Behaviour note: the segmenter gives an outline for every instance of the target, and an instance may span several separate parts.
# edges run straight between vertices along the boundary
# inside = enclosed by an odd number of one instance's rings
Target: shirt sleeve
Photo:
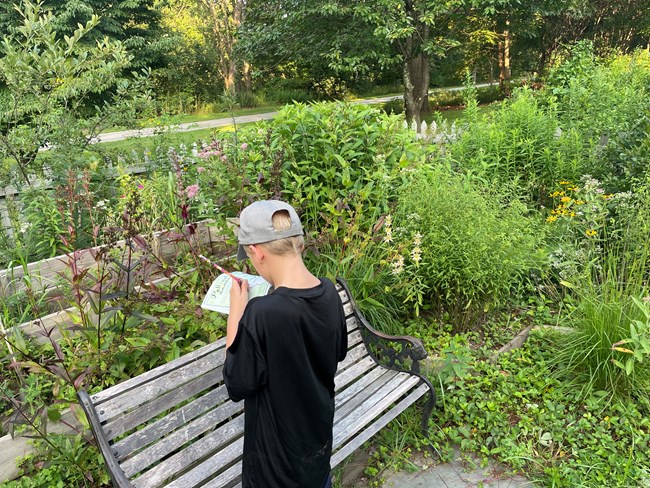
[[[347,354],[348,346],[348,341],[347,326],[345,318],[345,313],[342,304],[338,299],[340,306],[340,343],[337,360],[340,362],[344,360]]]
[[[231,401],[237,402],[253,395],[265,384],[267,379],[266,362],[259,346],[253,336],[244,323],[240,322],[237,334],[235,339],[226,352],[226,358],[223,371],[225,384]]]

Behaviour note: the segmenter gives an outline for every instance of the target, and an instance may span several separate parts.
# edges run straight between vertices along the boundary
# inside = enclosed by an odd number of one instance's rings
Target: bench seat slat
[[[348,334],[348,348],[355,346],[358,344],[362,343],[363,341],[361,334],[358,330],[354,330]]]
[[[368,408],[375,404],[372,402],[381,402],[382,398],[401,385],[408,377],[401,376],[398,372],[392,371],[385,371],[378,379],[364,388],[360,388],[355,385],[351,387],[354,391],[352,395],[345,401],[339,402],[335,414],[335,424],[341,421],[352,412],[359,409]]]
[[[361,378],[365,375],[367,375],[370,370],[376,367],[375,361],[369,356],[367,356],[352,366],[341,372],[335,376],[335,391],[339,391],[359,378]]]
[[[212,477],[222,469],[240,458],[243,448],[243,435],[235,442],[222,451],[206,460],[169,484],[166,488],[185,488],[189,486],[197,486],[206,480]]]
[[[167,480],[172,479],[173,486],[192,487],[197,486],[199,481],[205,479],[201,474],[207,469],[212,469],[212,473],[217,473],[232,462],[241,457],[243,446],[244,416],[238,416],[236,420],[227,424],[223,429],[215,431],[204,437],[182,450],[133,480],[134,488],[150,488],[160,486]],[[171,487],[170,483],[162,486]]]
[[[403,373],[399,373],[403,376],[402,381],[395,386],[393,381],[389,382],[381,389],[385,396],[381,396],[377,393],[358,406],[358,408],[337,422],[337,415],[335,411],[334,440],[335,443],[342,443],[356,432],[370,419],[375,417],[395,402],[415,385],[420,382],[420,378]]]
[[[353,331],[358,329],[358,322],[355,316],[351,316],[346,319],[346,324],[347,332],[349,333]]]
[[[128,457],[129,453],[137,452],[154,441],[161,438],[181,426],[186,422],[195,418],[227,399],[227,393],[225,385],[224,385],[210,391],[201,397],[196,399],[180,408],[159,419],[143,428],[132,433],[127,437],[117,442],[113,445],[114,451],[116,456],[120,461]]]
[[[331,467],[333,468],[339,464],[357,449],[361,446],[390,422],[424,395],[429,392],[429,388],[427,384],[422,384],[396,405],[385,413],[377,420],[359,434],[354,437],[346,444],[333,453],[331,460]]]
[[[201,486],[201,488],[220,488],[229,484],[236,480],[240,480],[242,471],[242,462],[240,459],[236,464],[232,466],[222,473],[204,485]],[[232,488],[241,487],[242,486],[241,481],[240,481]]]
[[[335,407],[339,409],[348,402],[356,400],[358,402],[360,392],[367,390],[366,394],[369,395],[382,387],[387,382],[397,374],[395,371],[387,371],[381,367],[377,367],[360,380],[352,384],[347,388],[337,393],[335,397]]]
[[[365,345],[361,343],[348,350],[347,354],[344,360],[339,363],[339,367],[337,371],[341,372],[345,370],[353,365],[360,360],[368,355]]]
[[[230,417],[243,413],[243,407],[242,403],[227,402],[219,407],[194,420],[189,422],[181,428],[175,431],[154,444],[128,459],[121,464],[124,471],[130,477],[143,470],[162,459],[169,454],[179,449],[188,442],[196,440],[206,432],[221,424]]]
[[[222,338],[215,342],[209,344],[167,363],[106,389],[91,395],[91,399],[97,409],[104,402],[129,390],[133,390],[146,382],[152,381],[165,375],[170,371],[181,367],[196,360],[201,357],[212,353],[220,349],[225,349],[226,339]]]

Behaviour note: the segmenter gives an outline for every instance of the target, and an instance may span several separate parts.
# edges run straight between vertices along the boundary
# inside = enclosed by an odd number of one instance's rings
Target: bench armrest
[[[420,361],[425,359],[428,355],[421,340],[410,336],[394,336],[383,333],[375,329],[364,317],[353,298],[346,281],[338,277],[337,282],[345,291],[352,306],[353,312],[358,322],[362,337],[369,353],[377,363],[388,369],[420,374]]]

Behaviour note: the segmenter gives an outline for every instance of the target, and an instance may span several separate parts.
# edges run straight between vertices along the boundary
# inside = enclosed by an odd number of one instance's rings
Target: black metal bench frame
[[[236,487],[240,486],[244,423],[243,402],[235,403],[229,400],[223,380],[222,369],[225,358],[225,339],[221,339],[168,363],[95,394],[80,391],[78,395],[81,405],[87,416],[115,487]],[[348,356],[339,365],[336,377],[334,440],[331,466],[335,467],[403,411],[428,393],[428,398],[423,408],[422,428],[426,434],[430,415],[436,401],[432,384],[420,371],[420,361],[428,356],[420,340],[405,336],[388,336],[374,329],[361,314],[343,280],[337,280],[337,288],[344,306],[348,331]]]

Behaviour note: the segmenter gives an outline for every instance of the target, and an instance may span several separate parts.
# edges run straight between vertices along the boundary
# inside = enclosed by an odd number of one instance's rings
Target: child
[[[342,305],[332,281],[313,276],[301,261],[304,244],[302,225],[294,209],[282,201],[258,201],[245,208],[240,215],[238,238],[238,259],[249,257],[256,271],[275,288],[270,295],[254,298],[247,303],[248,284],[233,282],[230,298],[230,313],[227,324],[227,350],[223,377],[231,399],[235,401],[245,400],[245,418],[242,481],[243,488],[319,488],[331,486],[330,465],[333,438],[334,396],[334,379],[338,361],[344,360],[347,350],[347,333]]]

